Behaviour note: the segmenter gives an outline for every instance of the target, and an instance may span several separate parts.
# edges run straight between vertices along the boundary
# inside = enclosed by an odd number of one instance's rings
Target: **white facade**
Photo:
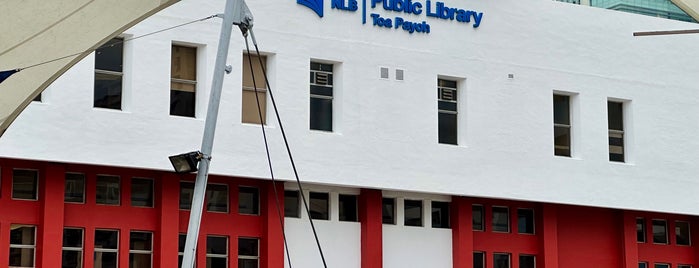
[[[691,196],[699,190],[699,166],[694,163],[699,157],[699,98],[696,89],[699,82],[696,46],[699,36],[632,37],[632,32],[695,28],[692,24],[544,0],[524,1],[445,1],[446,5],[485,13],[479,27],[448,20],[368,8],[368,12],[429,22],[432,32],[410,34],[400,29],[388,29],[361,23],[361,11],[353,12],[331,9],[327,0],[323,19],[295,1],[264,0],[247,3],[255,16],[255,33],[261,49],[268,57],[269,78],[302,180],[311,183],[447,195],[486,197],[699,215],[699,202]],[[200,142],[221,21],[213,19],[127,42],[124,51],[124,97],[121,111],[93,108],[94,56],[86,57],[45,91],[42,103],[32,103],[0,139],[0,157],[171,170],[167,156],[198,149]],[[260,126],[241,123],[241,71],[245,42],[235,31],[228,60],[235,71],[226,76],[211,169],[214,174],[259,178],[269,178]],[[170,50],[172,43],[198,46],[197,118],[169,116]],[[309,63],[312,59],[335,63],[334,132],[309,131]],[[224,1],[183,0],[125,32],[124,37],[138,36],[221,12]],[[459,83],[459,146],[437,144],[437,77],[455,78]],[[553,156],[552,93],[561,91],[573,96],[573,158]],[[608,160],[606,100],[625,101],[626,163],[613,163]],[[276,176],[287,181],[293,176],[270,104],[266,115]],[[445,245],[439,252],[448,252],[450,237],[436,230],[415,230],[414,239],[432,238],[432,245]],[[358,251],[358,225],[319,227],[343,229],[334,231],[353,238],[347,247]],[[411,247],[385,228],[384,248]],[[380,79],[380,67],[389,67],[390,79]],[[405,81],[395,81],[395,69],[404,69]],[[286,219],[291,228],[306,228],[304,223]]]

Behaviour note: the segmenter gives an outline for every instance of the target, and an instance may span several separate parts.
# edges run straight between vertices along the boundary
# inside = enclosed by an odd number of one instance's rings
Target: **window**
[[[693,266],[684,264],[680,264],[676,267],[679,268],[690,268]]]
[[[70,203],[84,203],[85,198],[84,193],[85,195],[85,175],[81,173],[65,173],[65,190],[64,201]]]
[[[553,94],[554,112],[554,154],[558,156],[571,156],[571,131],[570,108],[570,96]]]
[[[396,224],[396,199],[394,198],[383,198],[382,201],[382,223],[387,224]]]
[[[228,238],[219,236],[207,236],[206,247],[206,268],[227,268],[228,250]]]
[[[171,74],[170,109],[170,115],[193,117],[195,116],[197,64],[196,63],[197,48],[175,45],[173,44],[171,54]]]
[[[76,228],[64,228],[63,232],[62,257],[62,268],[82,268],[83,264],[83,230]]]
[[[243,54],[243,79],[242,102],[242,122],[244,123],[261,124],[259,123],[265,124],[266,120],[266,91],[267,91],[265,79],[263,73],[263,68],[266,68],[267,57],[263,56],[259,57],[253,55]],[[259,100],[260,110],[262,119],[260,121],[260,115],[258,111],[257,101]],[[251,70],[251,64],[248,59],[249,56],[252,63],[252,68],[254,71],[254,76]],[[257,88],[257,100],[255,93],[255,84]],[[260,65],[260,60],[262,61],[262,65]]]
[[[118,176],[102,175],[97,175],[96,198],[96,204],[115,205],[120,205],[120,179]]]
[[[639,262],[639,263],[638,267],[641,268],[648,268],[648,263],[646,262]]]
[[[329,193],[324,193],[310,192],[310,210],[312,219],[329,220]]]
[[[637,242],[644,243],[646,242],[646,226],[645,219],[643,218],[638,218],[637,217],[636,222]]]
[[[192,199],[193,199],[194,187],[194,182],[182,181],[180,183],[180,195],[179,208],[183,210],[187,210],[191,209]]]
[[[207,206],[207,211],[212,212],[222,212],[227,213],[228,211],[229,198],[228,197],[228,186],[221,184],[208,184],[206,191]]]
[[[12,191],[12,199],[33,200],[38,200],[38,171],[34,170],[28,170],[17,169],[13,170]]]
[[[510,231],[509,218],[509,209],[506,207],[492,207],[493,215],[492,230],[495,232],[508,232]]]
[[[493,260],[494,268],[510,268],[510,254],[508,253],[494,253],[493,256]]]
[[[675,224],[676,244],[679,245],[689,245],[691,244],[690,239],[690,229],[689,222],[683,221],[676,221]]]
[[[531,209],[519,209],[517,210],[518,220],[518,233],[523,234],[534,234],[535,230],[534,221],[534,211]]]
[[[657,268],[670,268],[670,264],[660,263],[656,263],[654,267]]]
[[[423,204],[421,200],[404,200],[404,226],[423,226],[422,214],[423,208]]]
[[[485,230],[484,226],[484,210],[482,205],[472,205],[472,225],[473,223],[472,229],[476,231],[483,231]]]
[[[531,255],[520,255],[519,258],[519,268],[535,268],[535,256]]]
[[[483,252],[473,252],[473,268],[485,268],[485,253]]]
[[[624,162],[624,134],[623,111],[623,103],[619,102],[608,101],[608,118],[609,140],[609,160],[616,162]]]
[[[94,261],[94,266],[102,268],[117,268],[118,260],[118,252],[119,232],[116,230],[96,230],[95,233]]]
[[[438,79],[438,121],[439,143],[457,145],[457,82],[443,79]]]
[[[153,207],[154,197],[153,199],[154,191],[153,179],[141,178],[133,178],[131,188],[131,205],[139,207]]]
[[[285,191],[284,196],[284,213],[285,217],[287,217],[300,218],[299,201],[299,191]]]
[[[450,213],[449,208],[450,210],[449,202],[444,202],[432,201],[432,209],[431,207],[432,213],[432,228],[450,228]]]
[[[180,233],[178,237],[178,266],[176,267],[182,267],[183,258],[186,244],[186,236],[188,235]],[[196,263],[195,261],[195,265],[196,267]]]
[[[239,213],[242,214],[255,215],[259,215],[259,189],[252,187],[239,187]]]
[[[333,65],[315,62],[310,62],[310,129],[316,130],[331,131],[333,130]]]
[[[238,238],[238,268],[259,268],[259,240],[255,238]]]
[[[98,108],[121,109],[122,99],[123,55],[123,39],[115,38],[109,41],[95,52],[95,72],[94,95],[94,107]]]
[[[667,224],[665,220],[652,220],[653,242],[653,243],[664,244],[668,244],[667,228]]]
[[[339,220],[341,221],[358,222],[358,200],[356,195],[347,195],[339,194]]]
[[[143,268],[152,267],[152,232],[144,232],[132,231],[130,234],[129,266],[131,268]]]
[[[35,267],[36,231],[34,226],[12,224],[10,228],[9,267]]]

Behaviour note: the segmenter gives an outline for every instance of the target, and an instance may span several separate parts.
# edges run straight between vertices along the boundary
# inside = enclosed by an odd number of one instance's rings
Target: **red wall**
[[[574,268],[587,268],[591,267],[600,268],[615,268],[622,267],[622,234],[621,215],[617,210],[570,206],[559,206],[557,210],[558,214],[558,257],[559,267]]]

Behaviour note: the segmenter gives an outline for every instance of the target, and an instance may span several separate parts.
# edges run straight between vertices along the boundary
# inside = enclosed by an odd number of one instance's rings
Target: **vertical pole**
[[[213,77],[212,85],[205,124],[201,151],[204,156],[199,165],[199,171],[196,178],[189,222],[183,259],[182,268],[193,268],[200,227],[204,199],[208,176],[210,157],[212,152],[213,142],[221,95],[223,80],[234,18],[233,14],[240,13],[241,4],[234,4],[234,0],[227,0],[225,7]]]

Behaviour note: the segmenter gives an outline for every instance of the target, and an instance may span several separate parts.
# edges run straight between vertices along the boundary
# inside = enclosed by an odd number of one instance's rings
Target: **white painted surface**
[[[441,268],[448,268],[453,267],[452,258],[452,248],[451,229],[437,229],[418,227],[405,227],[383,224],[383,267],[388,268],[420,267]]]
[[[331,10],[327,1],[323,19],[294,1],[262,0],[248,3],[256,19],[255,31],[262,50],[269,54],[270,78],[301,177],[306,182],[362,187],[671,212],[699,215],[699,200],[689,197],[698,191],[699,157],[699,95],[695,86],[699,84],[698,35],[633,38],[634,31],[696,28],[692,24],[544,0],[520,1],[444,1],[449,5],[485,12],[481,27],[429,18],[432,31],[428,36],[361,24],[360,14]],[[196,119],[169,116],[169,59],[171,42],[186,42],[201,45],[199,96],[207,97],[220,21],[210,20],[133,41],[126,48],[124,112],[92,108],[94,57],[89,56],[51,85],[45,103],[32,103],[0,140],[0,157],[4,157],[171,170],[166,156],[198,149],[204,117],[199,106]],[[269,177],[259,126],[240,124],[242,39],[235,33],[229,59],[236,71],[226,76],[212,164],[212,173],[257,178]],[[310,58],[341,62],[337,79],[339,110],[335,134],[308,130],[308,75]],[[463,78],[460,106],[460,146],[437,145],[436,77],[440,76]],[[555,90],[576,93],[574,158],[553,157],[552,95]],[[223,1],[184,0],[126,32],[136,36],[221,12]],[[630,100],[631,114],[627,132],[631,163],[621,164],[608,162],[606,100],[612,98]],[[268,109],[269,133],[276,176],[288,179],[293,177],[278,130]],[[405,81],[382,80],[377,76],[379,66],[405,69]],[[399,14],[381,10],[387,17]]]

